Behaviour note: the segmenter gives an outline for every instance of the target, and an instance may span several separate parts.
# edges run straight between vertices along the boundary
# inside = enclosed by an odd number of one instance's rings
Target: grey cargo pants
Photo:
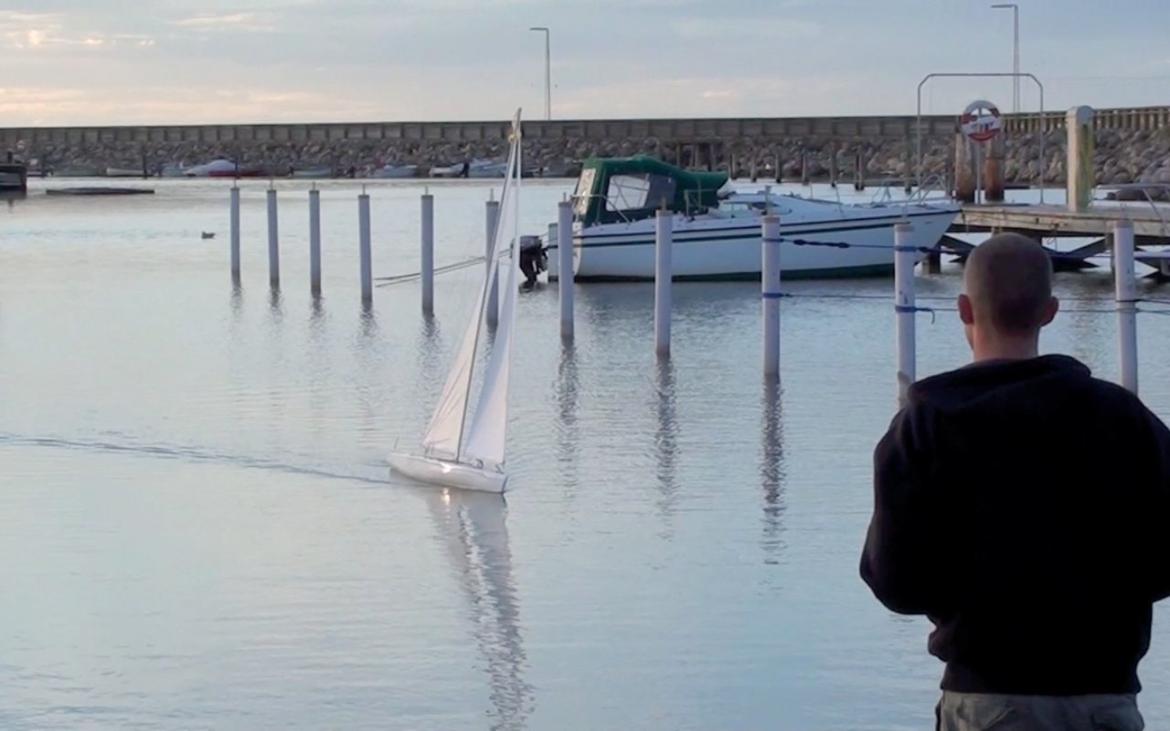
[[[1021,695],[972,694],[945,691],[937,709],[938,731],[1144,731],[1144,722],[1133,695],[1033,696]]]

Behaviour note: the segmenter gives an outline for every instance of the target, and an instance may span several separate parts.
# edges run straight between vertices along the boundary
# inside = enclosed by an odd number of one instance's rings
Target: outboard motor
[[[528,235],[520,237],[519,248],[519,266],[526,280],[522,286],[523,290],[530,290],[534,288],[539,274],[547,270],[547,257],[539,236]]]

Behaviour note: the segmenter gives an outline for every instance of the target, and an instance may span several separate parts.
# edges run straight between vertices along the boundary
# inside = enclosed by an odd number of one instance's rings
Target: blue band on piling
[[[930,313],[932,325],[935,321],[937,311],[931,308],[906,305],[895,304],[894,307],[896,313],[916,313],[921,312]]]
[[[783,292],[762,292],[760,296],[764,299],[779,299],[785,296]]]
[[[910,246],[903,246],[895,245],[892,249],[896,252],[917,252],[923,249],[922,247]]]
[[[780,238],[768,238],[762,237],[762,242],[767,243],[781,243],[786,239]]]

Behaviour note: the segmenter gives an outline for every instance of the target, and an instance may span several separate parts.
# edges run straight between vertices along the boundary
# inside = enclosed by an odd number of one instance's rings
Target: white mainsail
[[[516,280],[520,186],[522,164],[518,125],[516,125],[515,153],[509,160],[508,180],[515,179],[511,211],[502,211],[501,224],[506,217],[508,222],[497,229],[497,242],[501,241],[501,236],[507,236],[509,254],[504,265],[509,271],[504,284],[497,331],[489,361],[485,369],[484,381],[465,446],[465,454],[486,464],[500,466],[504,463],[512,341],[514,327],[517,284]]]
[[[479,292],[478,305],[468,325],[422,443],[427,455],[458,461],[463,460],[466,419],[477,350],[483,323],[491,276],[485,276]],[[498,337],[502,338],[488,363],[476,423],[481,421],[478,415],[485,403],[491,401],[490,411],[499,410],[495,400],[501,401],[505,421],[509,371],[511,323],[514,318],[515,279],[514,270],[516,263],[513,258],[506,288]],[[498,276],[499,251],[503,240],[514,250],[519,198],[520,115],[518,111],[514,120],[512,145],[501,200],[501,212],[492,240],[488,258],[492,275]],[[475,458],[498,465],[503,463],[503,429],[501,424],[498,449],[492,444],[476,443]],[[501,382],[499,360],[496,353],[501,350],[506,351]],[[506,205],[510,200],[512,204],[511,216]],[[497,423],[499,416],[491,417],[492,423]],[[490,396],[502,387],[498,396]],[[472,434],[478,433],[473,425]]]

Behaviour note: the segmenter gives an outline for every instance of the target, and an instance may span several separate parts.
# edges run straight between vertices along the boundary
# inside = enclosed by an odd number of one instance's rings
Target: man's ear
[[[1059,310],[1059,299],[1055,297],[1051,297],[1045,308],[1041,322],[1041,327],[1047,326],[1049,324],[1053,321]]]
[[[973,307],[969,297],[965,294],[959,294],[957,301],[957,305],[960,318],[963,324],[969,326],[974,324],[974,318]],[[1054,311],[1053,316],[1056,315]]]

